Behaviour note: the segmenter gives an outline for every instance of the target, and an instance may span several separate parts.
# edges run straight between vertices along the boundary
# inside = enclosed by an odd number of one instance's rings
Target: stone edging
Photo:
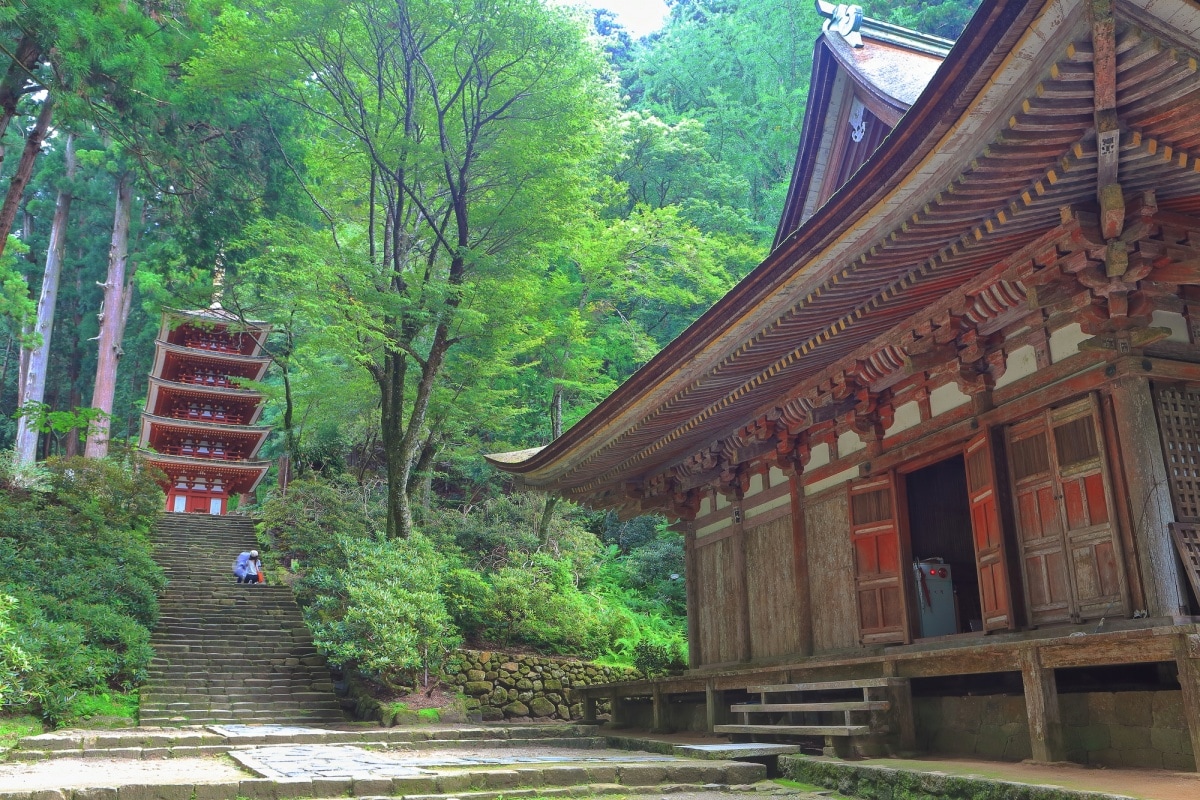
[[[809,757],[807,756],[779,756],[778,764],[781,774],[790,779],[835,790],[844,795],[861,798],[903,798],[907,800],[945,800],[949,798],[973,798],[979,800],[1134,800],[1128,796],[1042,785],[1028,784],[973,776],[962,776],[873,765],[863,765]]]

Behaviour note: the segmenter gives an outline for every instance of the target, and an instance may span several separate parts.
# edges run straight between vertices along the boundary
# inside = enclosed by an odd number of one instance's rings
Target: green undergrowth
[[[831,800],[853,800],[846,796],[836,792],[831,792],[827,789],[823,788],[816,785],[790,779],[782,778],[775,778],[771,782],[787,788],[808,792],[820,793]]]
[[[30,715],[21,715],[17,716],[0,716],[0,750],[10,750],[21,738],[40,734],[44,732],[44,726],[40,718]]]
[[[0,452],[0,629],[0,707],[11,713],[35,713],[53,725],[92,723],[116,726],[136,715],[136,696],[129,693],[145,678],[152,655],[150,631],[158,617],[157,593],[165,586],[165,575],[152,559],[149,533],[164,499],[153,475],[122,460],[55,459],[39,464],[37,480],[16,476],[1,466],[11,464],[12,454]]]

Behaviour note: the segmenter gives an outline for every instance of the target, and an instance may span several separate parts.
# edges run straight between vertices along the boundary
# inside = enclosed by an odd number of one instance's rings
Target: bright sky
[[[634,40],[661,28],[668,11],[665,0],[576,0],[579,5],[595,8],[605,8],[615,13],[620,22],[630,33]],[[561,0],[569,4],[577,4],[566,0]]]

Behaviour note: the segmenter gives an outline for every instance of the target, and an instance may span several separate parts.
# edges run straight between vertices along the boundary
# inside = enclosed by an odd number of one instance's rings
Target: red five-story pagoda
[[[143,414],[140,443],[148,461],[167,473],[167,511],[218,514],[226,514],[229,497],[250,493],[264,477],[270,462],[255,459],[270,429],[257,424],[261,411],[264,394],[244,387],[263,378],[271,360],[261,352],[269,328],[266,324],[241,321],[215,304],[207,310],[165,312],[156,344],[156,356],[150,377],[147,404]]]

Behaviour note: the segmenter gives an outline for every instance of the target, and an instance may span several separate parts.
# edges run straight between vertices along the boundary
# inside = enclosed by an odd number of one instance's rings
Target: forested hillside
[[[393,679],[462,640],[661,663],[684,656],[682,549],[655,518],[625,521],[515,491],[484,465],[481,454],[543,445],[582,417],[765,257],[789,182],[820,19],[810,0],[674,0],[663,31],[635,41],[610,12],[583,12],[530,0],[171,0],[16,0],[0,8],[0,249],[0,447],[14,448],[17,484],[47,457],[83,454],[120,458],[136,441],[161,309],[206,307],[216,300],[235,315],[271,323],[268,422],[276,427],[263,455],[288,458],[295,481],[284,495],[268,477],[253,509],[264,516],[263,543],[276,578],[295,582],[319,641],[335,659]],[[948,36],[958,35],[974,2],[866,3],[867,13]]]

